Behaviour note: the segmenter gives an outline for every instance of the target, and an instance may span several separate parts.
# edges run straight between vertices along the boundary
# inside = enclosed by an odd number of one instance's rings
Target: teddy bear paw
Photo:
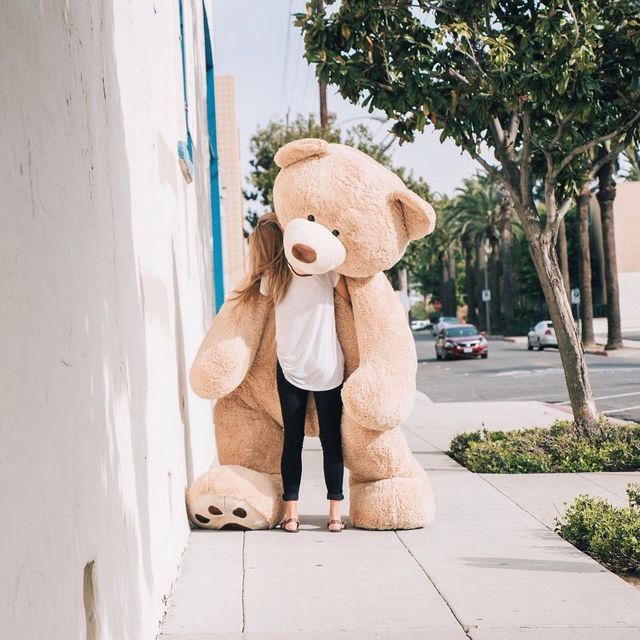
[[[281,485],[279,477],[272,474],[263,473],[237,465],[222,465],[206,472],[197,478],[187,491],[187,505],[190,518],[193,524],[200,528],[215,529],[253,530],[273,528],[279,519],[282,503],[279,496]]]
[[[396,477],[366,482],[352,482],[350,486],[350,504],[349,517],[353,527],[377,530],[412,529],[425,527],[433,521],[435,513],[435,503],[430,481],[425,472],[413,477]]]

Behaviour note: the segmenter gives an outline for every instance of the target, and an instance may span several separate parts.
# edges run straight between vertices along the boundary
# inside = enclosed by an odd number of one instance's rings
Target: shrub
[[[563,472],[631,471],[640,469],[640,424],[634,423],[619,425],[602,420],[597,429],[588,436],[568,420],[559,420],[547,428],[536,428],[508,431],[489,431],[485,429],[455,436],[450,445],[449,455],[471,471],[483,473],[540,473]]]
[[[580,495],[570,504],[564,516],[555,518],[555,531],[572,544],[611,570],[619,573],[626,572],[640,572],[640,482],[627,486],[629,506],[621,508],[615,507],[605,500],[584,495]]]

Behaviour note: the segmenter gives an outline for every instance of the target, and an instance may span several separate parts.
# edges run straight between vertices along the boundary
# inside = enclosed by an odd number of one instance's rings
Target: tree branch
[[[621,153],[627,145],[623,137],[620,142],[613,146],[611,150],[605,155],[597,160],[592,167],[588,174],[589,179],[594,179],[600,170],[606,163],[611,161]]]
[[[566,0],[566,3],[570,14],[571,14],[573,21],[573,25],[575,37],[574,42],[574,46],[577,45],[580,36],[579,32],[578,21],[570,0]]]
[[[521,198],[526,198],[525,194],[530,191],[530,174],[531,152],[531,121],[530,110],[525,106],[523,113],[523,142],[521,156],[520,187]]]
[[[623,125],[613,132],[605,135],[603,135],[573,149],[570,153],[565,156],[553,173],[553,177],[556,178],[567,165],[577,156],[591,149],[595,146],[606,142],[623,134],[640,119],[640,110],[629,120]]]
[[[515,142],[516,138],[520,125],[520,116],[517,112],[512,115],[509,131],[509,138],[512,144],[515,146]]]
[[[458,72],[456,70],[449,68],[448,71],[449,75],[450,75],[455,78],[464,83],[465,85],[469,86],[472,84],[467,79]]]

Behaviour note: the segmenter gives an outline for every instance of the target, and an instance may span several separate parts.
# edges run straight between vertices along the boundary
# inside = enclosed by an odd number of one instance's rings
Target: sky
[[[273,119],[285,119],[288,111],[292,120],[298,114],[318,113],[318,87],[313,68],[303,59],[303,44],[299,29],[292,26],[291,13],[304,12],[305,0],[213,0],[213,19],[212,24],[215,74],[234,76],[236,88],[236,105],[243,176],[249,173],[249,139],[256,129]],[[416,176],[422,176],[432,189],[443,194],[452,195],[464,178],[471,175],[478,169],[478,165],[450,142],[439,143],[439,133],[431,129],[416,137],[414,142],[394,146],[394,162],[413,170]],[[337,124],[344,123],[345,127],[361,123],[369,125],[376,134],[376,141],[383,139],[391,125],[372,118],[368,111],[343,100],[330,85],[327,91],[328,110],[337,115]]]

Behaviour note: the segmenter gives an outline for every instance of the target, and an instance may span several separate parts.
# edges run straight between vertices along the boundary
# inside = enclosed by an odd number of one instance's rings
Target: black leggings
[[[283,483],[283,500],[298,500],[302,471],[302,452],[304,436],[304,427],[308,390],[298,388],[285,378],[278,360],[276,378],[284,426],[284,439],[281,460],[281,472]],[[341,385],[333,389],[313,392],[318,416],[320,440],[323,452],[323,465],[324,477],[327,490],[327,500],[344,500],[342,489],[344,470],[340,425],[342,412]]]

